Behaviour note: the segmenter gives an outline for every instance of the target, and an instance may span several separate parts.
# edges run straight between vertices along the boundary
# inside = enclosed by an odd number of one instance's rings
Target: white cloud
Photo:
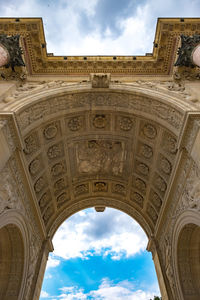
[[[113,260],[118,260],[123,256],[128,257],[146,249],[147,242],[147,238],[144,232],[138,224],[129,216],[117,210],[107,208],[104,213],[97,213],[92,209],[87,210],[71,217],[63,223],[56,233],[53,240],[54,248],[54,255],[66,259],[78,257],[84,259],[91,255],[96,254],[107,256],[110,255]],[[52,260],[56,258],[50,258],[50,262],[48,264],[52,265]]]
[[[56,259],[55,259],[53,255],[50,255],[47,262],[47,266],[46,269],[53,267],[57,267],[60,263],[60,260]],[[49,278],[51,278],[50,276]]]
[[[49,296],[49,294],[45,291],[42,290],[40,296],[42,298],[48,298]]]
[[[77,287],[65,287],[61,288],[62,294],[58,296],[51,296],[54,298],[62,300],[79,300],[83,299],[100,300],[122,300],[120,299],[127,300],[144,300],[153,299],[154,295],[158,295],[160,294],[158,290],[154,290],[153,292],[141,290],[142,289],[134,289],[134,284],[131,282],[127,280],[119,282],[115,284],[110,280],[108,278],[104,278],[101,283],[98,289],[85,293],[84,290]]]
[[[103,279],[103,280],[98,290],[92,291],[91,290],[90,295],[94,298],[92,299],[105,300],[111,300],[109,299],[116,300],[122,300],[120,299],[127,300],[146,300],[151,298],[152,297],[153,299],[153,294],[145,291],[139,290],[132,290],[129,284],[128,288],[125,284],[125,287],[122,281],[115,285],[107,279]]]

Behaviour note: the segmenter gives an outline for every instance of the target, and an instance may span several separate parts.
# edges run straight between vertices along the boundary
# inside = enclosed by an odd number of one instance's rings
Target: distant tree
[[[155,295],[153,300],[162,300],[162,297],[156,296]],[[151,298],[150,300],[152,300]]]

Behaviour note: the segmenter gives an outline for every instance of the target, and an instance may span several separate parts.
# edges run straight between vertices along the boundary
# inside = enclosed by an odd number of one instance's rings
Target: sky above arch
[[[56,55],[143,55],[147,52],[152,52],[153,41],[155,34],[157,19],[159,17],[199,17],[200,13],[200,0],[170,0],[166,1],[160,0],[83,0],[23,0],[19,1],[13,0],[2,0],[0,3],[0,13],[2,17],[42,17],[43,19],[48,52],[52,52]]]
[[[148,240],[146,235],[138,223],[126,214],[114,209],[108,208],[102,213],[97,213],[93,207],[82,211],[72,216],[63,223],[56,233],[53,240],[54,251],[49,257],[41,294],[40,300],[46,299],[61,300],[78,300],[82,299],[89,300],[148,300],[153,299],[154,295],[160,295],[156,274],[151,255],[146,250]]]

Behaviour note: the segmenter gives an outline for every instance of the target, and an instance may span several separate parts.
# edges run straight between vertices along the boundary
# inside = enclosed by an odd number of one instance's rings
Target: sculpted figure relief
[[[184,207],[186,208],[195,209],[199,211],[200,211],[200,171],[196,165],[193,165],[191,172],[186,183],[185,189],[184,189],[182,197],[182,202]]]
[[[78,171],[80,173],[91,174],[98,173],[111,173],[116,176],[121,174],[123,171],[123,165],[126,157],[124,147],[124,142],[115,141],[115,142],[107,140],[91,140],[86,142],[79,142],[76,146],[76,156]]]

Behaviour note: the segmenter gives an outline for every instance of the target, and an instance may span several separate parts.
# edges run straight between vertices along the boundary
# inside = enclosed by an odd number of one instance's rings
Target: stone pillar
[[[52,242],[48,239],[43,242],[43,245],[40,252],[40,256],[37,264],[35,272],[37,275],[35,283],[35,289],[33,289],[32,298],[30,299],[39,300],[42,286],[44,275],[48,258],[49,252],[51,252],[53,251],[53,247]]]
[[[166,277],[163,271],[163,266],[160,260],[159,251],[158,246],[153,236],[149,241],[147,247],[147,251],[151,252],[152,254],[152,258],[154,262],[156,272],[160,290],[161,294],[163,300],[175,300],[170,297],[167,287],[167,284]]]
[[[0,120],[0,146],[1,144],[0,149],[0,170],[2,170],[9,158],[11,154],[10,151],[9,146],[3,131],[3,127],[5,126],[6,121],[4,120]]]

